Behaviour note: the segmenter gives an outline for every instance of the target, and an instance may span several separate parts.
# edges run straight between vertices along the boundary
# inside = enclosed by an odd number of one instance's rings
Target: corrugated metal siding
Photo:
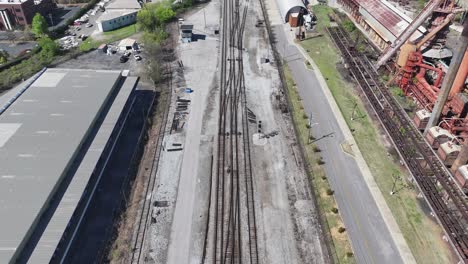
[[[389,41],[393,42],[396,38],[396,36],[387,28],[365,9],[361,7],[360,6],[359,11],[365,20],[381,37],[387,41]]]
[[[412,21],[410,18],[403,14],[399,14],[396,8],[390,8],[384,1],[376,0],[357,0],[360,6],[359,11],[364,18],[369,22],[371,27],[377,29],[378,33],[382,33],[382,37],[387,39],[393,42],[403,31]],[[413,40],[420,37],[425,30],[422,26],[415,33],[411,39]]]

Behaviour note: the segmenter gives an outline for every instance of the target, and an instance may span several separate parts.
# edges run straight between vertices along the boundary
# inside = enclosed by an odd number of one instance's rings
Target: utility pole
[[[392,173],[393,182],[392,189],[390,193],[390,195],[394,195],[396,193],[395,189],[397,181],[401,179],[399,175],[396,175]]]
[[[354,115],[355,115],[356,109],[358,105],[357,102],[355,102],[353,108],[351,119],[352,122],[355,118]]]
[[[204,20],[204,29],[206,29],[206,19],[205,8],[203,8]]]
[[[317,125],[319,124],[317,123],[312,123],[312,112],[309,117],[308,128],[308,144],[312,143],[311,142],[310,139],[311,141],[311,130],[312,126]]]
[[[53,17],[51,13],[48,14],[48,15],[51,22],[51,26],[54,26]]]
[[[312,121],[312,112],[309,117],[309,120],[308,125],[309,123],[308,130],[308,144],[310,144],[311,133]]]

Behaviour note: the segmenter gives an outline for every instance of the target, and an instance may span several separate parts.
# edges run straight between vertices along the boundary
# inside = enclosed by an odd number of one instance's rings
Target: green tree
[[[0,49],[0,65],[3,64],[5,64],[7,62],[9,54],[5,51]]]
[[[165,24],[175,16],[175,12],[172,10],[170,6],[162,5],[162,4],[157,6],[155,11],[157,19],[158,19],[159,25]]]
[[[174,17],[176,13],[172,10],[170,2],[162,2],[146,4],[142,10],[138,13],[137,18],[137,22],[140,28],[141,28],[145,31],[150,32],[157,32],[159,28],[160,28],[166,23]]]
[[[58,54],[59,50],[59,47],[56,42],[49,37],[47,36],[42,36],[38,41],[38,43],[41,48],[40,56],[44,59],[49,60],[51,60],[54,56]]]
[[[152,44],[153,43],[159,44],[163,42],[166,38],[167,40],[168,35],[165,31],[160,28],[157,28],[155,31],[151,32],[145,32],[143,33],[142,42],[147,46]]]
[[[32,26],[31,32],[37,37],[41,37],[43,35],[48,33],[48,25],[45,19],[40,13],[35,13],[37,14],[33,17]]]
[[[144,8],[139,11],[137,15],[137,23],[139,27],[145,31],[151,32],[154,31],[157,26],[158,22],[156,15],[154,11],[153,6],[152,4],[148,4],[144,6]]]

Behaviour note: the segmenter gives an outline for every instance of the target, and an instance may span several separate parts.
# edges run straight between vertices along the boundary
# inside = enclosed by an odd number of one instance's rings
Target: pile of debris
[[[176,112],[175,110],[171,129],[171,134],[173,131],[178,132],[184,127],[185,123],[186,117],[188,114],[188,107],[190,103],[191,100],[178,97],[177,96],[176,105]]]

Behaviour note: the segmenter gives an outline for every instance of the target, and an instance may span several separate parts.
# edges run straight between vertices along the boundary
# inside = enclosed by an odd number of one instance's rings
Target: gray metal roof
[[[114,1],[110,3],[106,6],[106,10],[115,9],[120,9],[125,10],[134,9],[138,10],[142,8],[141,7],[140,3],[136,0],[114,0]]]
[[[127,102],[130,94],[137,83],[138,77],[127,77],[106,116],[74,176],[54,214],[47,227],[43,233],[32,254],[28,261],[31,264],[36,264],[49,263],[65,229],[70,220],[75,209],[82,195],[94,169],[107,143],[123,109]]]
[[[183,30],[192,30],[194,26],[192,25],[194,24],[182,24],[181,26],[180,24],[180,29]]]
[[[308,11],[307,10],[302,0],[276,0],[279,10],[281,16],[284,20],[284,22],[288,22],[290,12],[291,13],[298,12],[302,10]]]
[[[44,210],[51,195],[60,182],[78,149],[113,88],[120,75],[120,71],[102,71],[58,69],[47,69],[0,117],[0,218],[2,222],[0,226],[0,263],[8,263],[18,247],[22,246],[22,240],[30,234],[39,215]]]
[[[96,22],[98,23],[107,21],[112,20],[116,18],[122,17],[126,15],[136,14],[139,11],[137,10],[107,10],[98,18]]]

